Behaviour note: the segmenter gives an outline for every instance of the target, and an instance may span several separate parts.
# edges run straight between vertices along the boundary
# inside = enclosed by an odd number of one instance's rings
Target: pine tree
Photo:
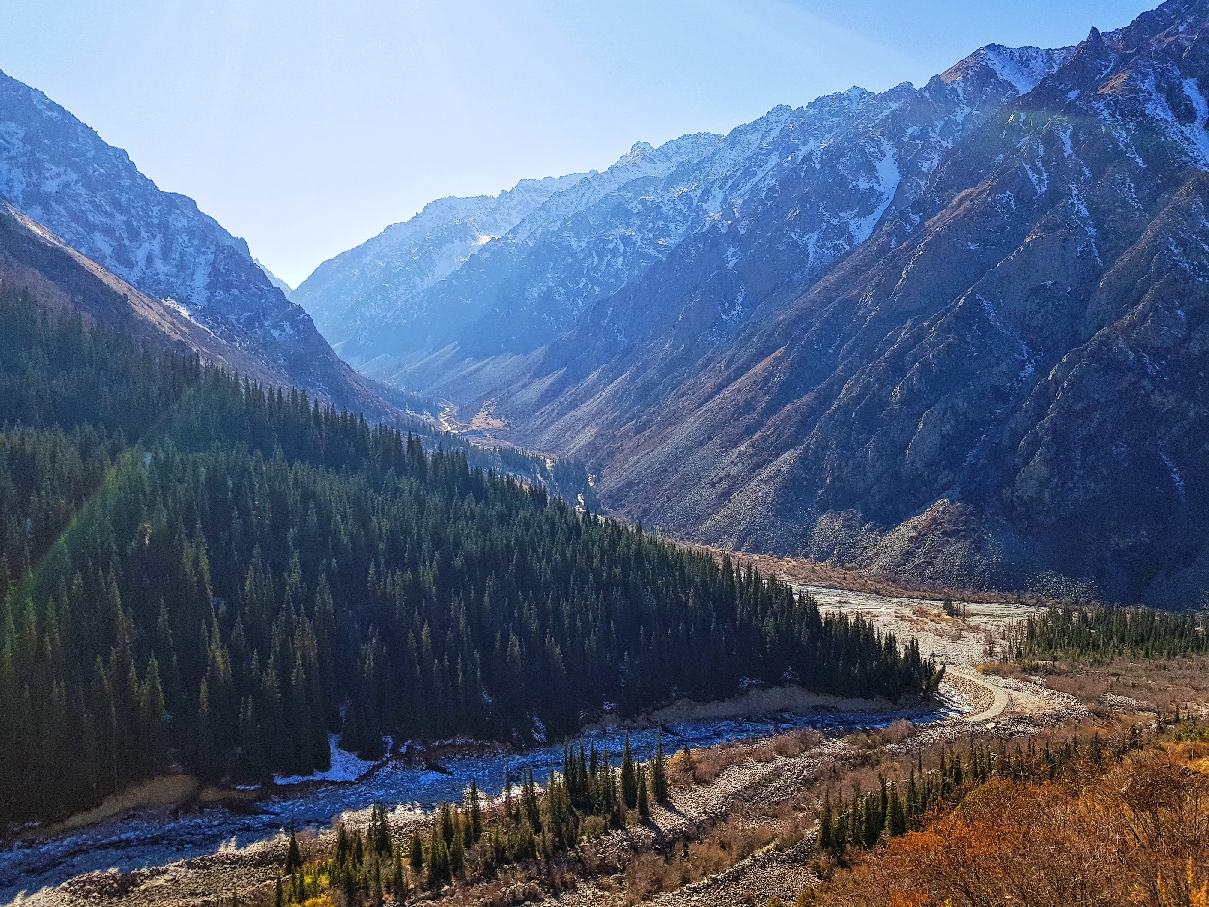
[[[897,836],[907,833],[907,819],[902,800],[895,785],[891,788],[887,812],[885,830],[891,836]]]
[[[425,860],[424,849],[422,840],[418,832],[412,835],[409,850],[409,864],[413,874],[418,877],[423,872]]]
[[[625,737],[621,770],[621,794],[625,807],[631,809],[637,807],[638,793],[637,778],[629,734],[627,733]]]
[[[287,875],[291,875],[298,871],[303,865],[299,847],[296,836],[294,821],[291,817],[287,854],[284,867],[284,871]]]
[[[482,835],[482,822],[480,796],[476,781],[472,779],[467,799],[468,805],[472,843],[477,843]]]
[[[427,879],[430,888],[437,888],[447,880],[449,865],[448,849],[443,836],[438,825],[434,824],[430,840],[428,852]]]
[[[449,850],[449,862],[451,875],[460,875],[463,870],[465,859],[464,836],[461,834],[455,834]]]
[[[656,802],[662,804],[668,802],[669,794],[660,729],[657,733],[656,746],[651,776],[651,793]]]
[[[407,893],[407,884],[404,872],[401,846],[393,849],[392,870],[392,877],[391,890],[396,903],[401,903],[405,900]]]
[[[440,832],[442,839],[447,847],[452,844],[455,836],[455,832],[452,809],[448,803],[443,803],[440,808]]]
[[[834,845],[834,819],[830,796],[830,792],[825,792],[820,819],[818,843],[821,850],[831,850]]]
[[[637,808],[642,821],[647,822],[650,817],[650,812],[648,796],[648,788],[646,767],[644,763],[640,763],[637,768]]]

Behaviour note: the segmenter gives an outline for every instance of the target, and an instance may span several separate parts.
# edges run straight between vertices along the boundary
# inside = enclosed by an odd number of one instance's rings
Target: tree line
[[[421,889],[435,891],[455,879],[487,877],[508,865],[536,859],[548,860],[574,849],[582,839],[650,820],[650,804],[670,801],[667,773],[661,739],[650,762],[635,761],[627,736],[619,765],[611,766],[608,751],[567,743],[560,772],[553,772],[544,791],[535,783],[531,770],[522,771],[519,787],[506,778],[502,802],[488,807],[473,780],[460,804],[442,804],[435,810],[427,828],[415,830],[409,838],[394,833],[384,805],[374,804],[366,832],[338,823],[334,848],[318,859],[304,860],[292,827],[282,872],[277,883],[276,905],[303,904],[334,891],[342,892],[344,903],[381,905],[388,894],[399,904]]]
[[[1166,658],[1209,653],[1209,615],[1190,612],[1167,612],[1141,607],[1097,607],[1093,608],[1051,608],[1040,614],[1031,616],[1011,629],[1007,640],[1008,650],[1018,659],[1030,659],[1064,657],[1080,659],[1101,660],[1124,656],[1147,658]]]
[[[1117,760],[1144,745],[1142,737],[1134,727],[1128,735],[1105,742],[1097,731],[1083,748],[1074,734],[1057,749],[1047,739],[1041,749],[1031,737],[1026,746],[970,740],[966,757],[944,747],[937,765],[926,770],[921,753],[906,782],[889,782],[880,775],[878,789],[870,791],[853,790],[851,797],[833,797],[830,791],[825,794],[819,821],[818,847],[842,862],[849,851],[869,850],[879,843],[925,826],[927,819],[956,807],[970,791],[995,779],[1014,783],[1053,782],[1068,778],[1083,758],[1098,768],[1108,755]]]

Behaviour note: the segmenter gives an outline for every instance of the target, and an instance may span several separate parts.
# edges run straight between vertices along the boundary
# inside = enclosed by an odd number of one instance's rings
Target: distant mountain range
[[[1125,28],[1061,50],[983,48],[918,89],[906,83],[879,95],[855,89],[794,109],[781,107],[725,136],[692,134],[657,148],[641,144],[603,173],[523,184],[498,198],[448,199],[322,266],[292,294],[359,370],[399,387],[447,400],[450,425],[588,461],[606,506],[702,542],[821,558],[940,583],[1072,591],[1178,606],[1202,603],[1209,584],[1209,298],[1209,221],[1204,212],[1209,183],[1209,2],[1170,0]]]

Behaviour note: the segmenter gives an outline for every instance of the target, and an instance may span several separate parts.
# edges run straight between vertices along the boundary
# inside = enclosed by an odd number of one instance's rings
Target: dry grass
[[[1142,661],[1117,659],[1101,664],[1070,662],[1039,662],[1022,666],[1012,662],[987,665],[986,671],[1027,681],[1040,677],[1047,687],[1075,696],[1095,714],[1105,717],[1112,713],[1132,709],[1169,716],[1177,709],[1209,714],[1209,658],[1201,656]]]
[[[52,828],[39,830],[40,835],[54,834],[75,830],[104,821],[131,810],[177,805],[186,802],[196,794],[198,787],[197,779],[191,775],[178,774],[158,776],[106,797],[101,805],[87,811],[75,814]]]
[[[671,891],[721,872],[769,845],[789,846],[801,839],[801,831],[795,838],[767,827],[741,828],[725,823],[716,827],[700,840],[681,842],[664,853],[648,852],[636,855],[625,868],[624,879],[625,903],[634,905],[662,892]]]
[[[823,740],[823,735],[812,729],[804,728],[794,730],[763,740],[752,742],[729,742],[705,749],[691,751],[687,757],[683,750],[676,753],[668,760],[669,779],[674,787],[684,787],[710,784],[726,769],[750,759],[762,763],[768,763],[778,756],[785,758],[797,756],[819,745]]]

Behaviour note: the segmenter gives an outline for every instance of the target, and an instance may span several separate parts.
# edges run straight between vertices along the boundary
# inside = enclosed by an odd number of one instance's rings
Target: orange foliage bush
[[[803,899],[825,904],[912,907],[979,907],[990,904],[1020,904],[1035,907],[1077,907],[1081,905],[1158,905],[1162,907],[1209,907],[1209,778],[1182,765],[1178,749],[1141,752],[1081,786],[1069,784],[1017,784],[996,779],[972,791],[956,810],[931,822],[925,830],[909,833],[867,857],[849,873],[839,873]]]

